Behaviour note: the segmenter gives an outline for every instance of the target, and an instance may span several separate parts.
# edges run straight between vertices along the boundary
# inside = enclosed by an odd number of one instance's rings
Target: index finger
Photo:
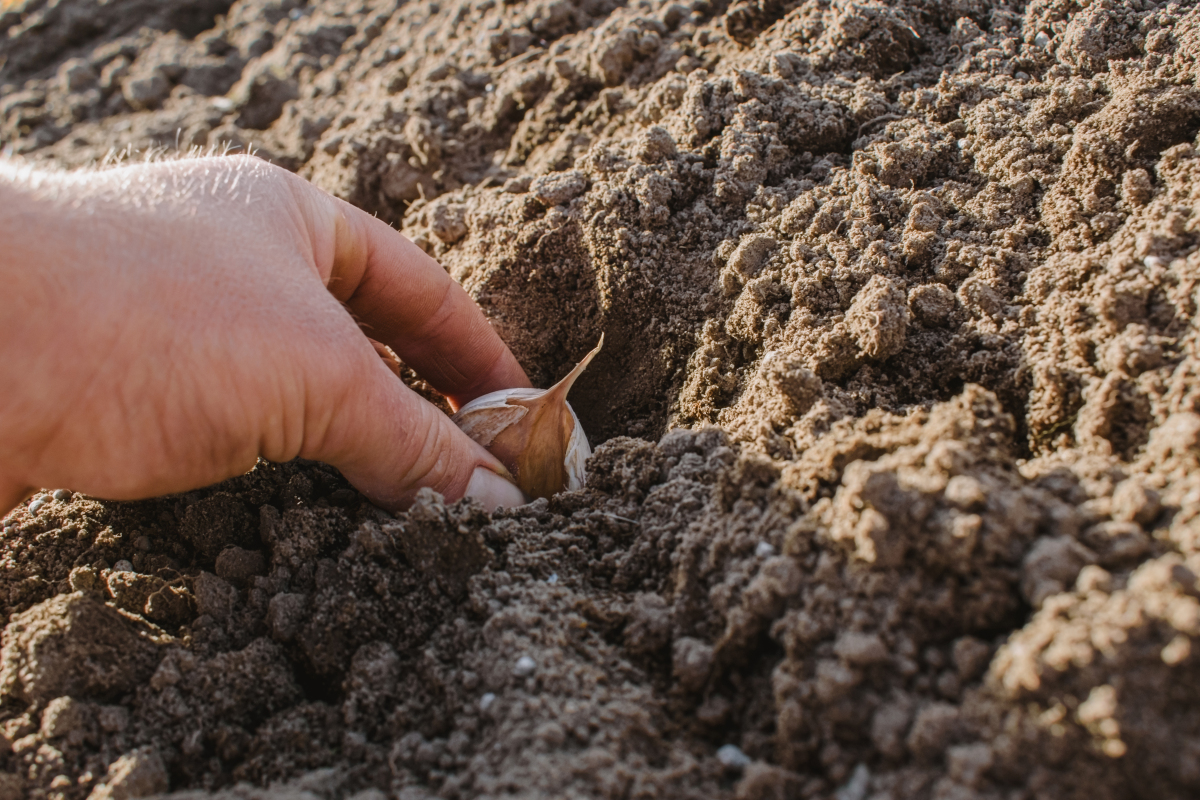
[[[334,203],[332,260],[327,285],[333,295],[344,302],[372,337],[386,344],[457,407],[481,395],[500,389],[531,386],[526,374],[473,299],[434,259],[386,224],[343,201],[327,195]]]

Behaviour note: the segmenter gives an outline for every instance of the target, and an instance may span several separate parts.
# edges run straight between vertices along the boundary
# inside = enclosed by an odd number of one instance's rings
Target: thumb
[[[314,411],[323,406],[328,410],[314,426],[322,435],[307,438],[302,457],[323,461],[337,467],[352,484],[377,505],[390,510],[408,508],[420,488],[427,487],[439,492],[448,502],[471,496],[489,510],[525,504],[523,492],[503,476],[508,472],[498,460],[462,432],[445,414],[404,385],[372,351],[363,347],[368,356],[358,377],[340,391],[333,404],[314,403]]]

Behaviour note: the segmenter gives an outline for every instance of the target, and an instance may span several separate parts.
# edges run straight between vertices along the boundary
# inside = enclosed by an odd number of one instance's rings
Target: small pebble
[[[1159,269],[1167,266],[1167,260],[1159,256],[1155,256],[1151,255],[1144,258],[1143,262],[1146,267],[1153,269]]]
[[[495,88],[493,83],[488,83],[485,87],[485,91],[486,93],[490,93],[494,92]]]
[[[1014,78],[1019,81],[1026,81],[1030,80],[1030,76],[1026,73],[1022,71],[1019,71],[1014,74]]]
[[[871,775],[869,770],[865,764],[860,763],[856,767],[847,783],[840,788],[835,795],[836,800],[864,800],[869,792]]]
[[[70,490],[62,489],[58,489],[53,492],[53,497],[56,501],[63,502],[70,500],[74,494]]]
[[[517,677],[522,678],[530,676],[536,669],[536,662],[530,657],[526,655],[520,657],[517,661],[513,669],[513,674]]]
[[[135,545],[139,550],[148,551],[151,546],[151,542],[148,536],[143,535],[138,537],[135,541]]]
[[[480,711],[485,712],[492,706],[496,699],[496,695],[490,692],[484,694],[479,701],[479,705]]]
[[[769,557],[775,554],[775,549],[769,542],[762,541],[757,544],[755,551],[756,557],[764,558]]]
[[[1034,39],[1034,44],[1040,48],[1046,48],[1050,42],[1050,37],[1043,31],[1037,34]]]
[[[739,770],[743,769],[751,763],[751,759],[738,747],[732,744],[725,744],[717,750],[716,756],[719,762],[726,768]]]
[[[396,45],[391,45],[387,50],[387,56],[392,59],[396,59],[401,55],[402,51],[400,47]]]
[[[28,508],[29,513],[33,514],[37,514],[48,502],[46,498],[38,498],[31,503]]]
[[[558,577],[557,573],[552,573],[547,579],[547,583],[552,584],[556,584],[558,581]]]
[[[226,112],[231,111],[234,107],[234,101],[227,97],[215,97],[210,100],[210,105],[215,109],[221,112]]]
[[[134,567],[130,561],[124,559],[116,561],[112,568],[112,572],[134,572]]]
[[[304,16],[304,12],[300,9],[292,9],[289,13],[289,17],[293,20],[299,20]]]

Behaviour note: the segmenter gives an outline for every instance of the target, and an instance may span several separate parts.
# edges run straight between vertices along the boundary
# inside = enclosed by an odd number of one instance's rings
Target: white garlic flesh
[[[451,418],[465,433],[496,456],[512,474],[518,487],[530,498],[547,497],[563,490],[582,488],[585,478],[585,463],[592,453],[585,432],[566,398],[571,386],[602,347],[603,335],[596,347],[561,381],[547,390],[517,388],[497,391],[477,398],[464,406]]]

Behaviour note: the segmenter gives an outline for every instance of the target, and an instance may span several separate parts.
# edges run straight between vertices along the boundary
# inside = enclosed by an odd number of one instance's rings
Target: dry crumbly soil
[[[605,332],[608,344],[572,396],[596,448],[586,488],[499,514],[429,495],[395,517],[369,506],[335,471],[315,463],[267,464],[214,488],[137,503],[109,503],[49,488],[3,520],[0,601],[6,622],[0,671],[0,798],[295,800],[466,798],[636,798],[1045,800],[1196,797],[1200,792],[1200,214],[1200,6],[1139,0],[758,0],[618,3],[613,0],[329,0],[25,0],[0,10],[0,137],[8,154],[67,168],[179,149],[248,147],[387,220],[433,253],[478,300],[538,385],[554,381]]]

